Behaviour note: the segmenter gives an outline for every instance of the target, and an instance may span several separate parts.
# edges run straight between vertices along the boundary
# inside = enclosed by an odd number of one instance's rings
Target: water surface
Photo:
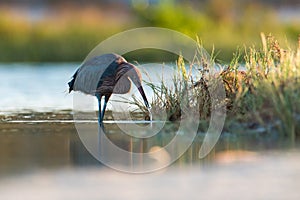
[[[37,111],[71,109],[73,108],[72,99],[72,95],[68,95],[68,88],[67,83],[78,66],[76,63],[66,64],[27,64],[21,63],[19,64],[0,64],[0,92],[1,96],[0,105],[0,112],[9,112],[25,110],[33,110]]]

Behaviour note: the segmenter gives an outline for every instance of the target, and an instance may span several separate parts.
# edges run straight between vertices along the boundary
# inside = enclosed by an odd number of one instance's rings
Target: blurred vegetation
[[[122,30],[122,24],[114,23],[110,23],[109,20],[101,20],[103,17],[97,13],[98,11],[94,9],[86,8],[82,10],[74,9],[69,9],[52,18],[46,18],[40,21],[35,22],[31,22],[27,19],[16,17],[9,12],[1,11],[0,20],[0,61],[29,61],[33,62],[52,61],[57,61],[61,62],[66,61],[82,61],[90,50],[96,46],[100,41],[109,36]]]
[[[145,1],[132,1],[132,5],[122,6],[115,6],[111,7],[107,6],[62,6],[52,7],[44,11],[44,15],[37,20],[33,20],[29,17],[9,7],[4,6],[0,7],[0,62],[10,62],[23,61],[32,62],[57,61],[61,62],[70,61],[82,61],[89,52],[101,41],[115,33],[131,28],[145,26],[155,26],[164,27],[180,31],[194,38],[198,35],[203,42],[204,47],[209,51],[214,47],[218,53],[218,59],[228,62],[238,46],[255,44],[259,42],[259,32],[271,33],[278,38],[281,43],[285,44],[286,40],[292,43],[297,40],[298,35],[300,32],[300,21],[283,22],[276,13],[275,9],[263,4],[253,1],[243,0],[245,1],[232,0],[224,1],[220,0],[196,1],[179,1],[165,0],[150,4]],[[145,56],[146,53],[136,54]]]
[[[283,23],[276,13],[275,9],[269,6],[250,1],[228,0],[229,1],[215,0],[210,0],[205,3],[189,4],[174,4],[173,1],[163,1],[159,4],[151,6],[146,9],[137,9],[138,17],[142,22],[140,23],[152,26],[157,26],[169,28],[180,31],[193,37],[199,36],[202,41],[205,48],[209,51],[214,47],[219,53],[218,58],[225,61],[229,61],[238,46],[258,44],[260,40],[259,35],[260,32],[271,33],[278,38],[281,43],[286,43],[286,39],[292,43],[296,42],[300,32],[300,21],[296,22]]]

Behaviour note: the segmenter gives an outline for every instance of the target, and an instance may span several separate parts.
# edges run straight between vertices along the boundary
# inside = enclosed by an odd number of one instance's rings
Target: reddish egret
[[[135,84],[139,91],[144,101],[146,107],[149,109],[149,105],[141,83],[142,81],[141,74],[139,70],[132,64],[127,62],[122,56],[115,54],[105,54],[90,59],[84,62],[75,73],[72,78],[72,80],[68,83],[69,87],[69,93],[73,90],[96,96],[98,100],[99,112],[98,116],[98,120],[100,125],[102,124],[105,111],[108,101],[112,93],[119,94],[124,94],[130,92],[131,84],[130,80]],[[102,111],[101,113],[101,100],[104,95],[105,99]]]

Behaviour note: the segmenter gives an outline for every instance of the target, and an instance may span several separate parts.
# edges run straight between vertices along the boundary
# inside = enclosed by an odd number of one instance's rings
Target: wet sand
[[[300,193],[297,191],[300,184],[300,156],[299,152],[290,152],[285,154],[280,153],[261,156],[254,161],[248,162],[236,162],[224,164],[218,164],[214,165],[209,168],[171,168],[155,173],[139,175],[127,174],[108,169],[102,169],[91,167],[78,169],[70,168],[65,168],[57,170],[39,170],[29,174],[5,178],[0,181],[0,189],[1,199],[7,200],[8,199],[41,199],[45,200],[62,199],[96,199],[184,199],[208,199],[210,200],[219,199],[283,199],[296,200],[300,198]]]

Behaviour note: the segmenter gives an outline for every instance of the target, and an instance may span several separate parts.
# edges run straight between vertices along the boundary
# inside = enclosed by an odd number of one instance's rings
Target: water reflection
[[[1,122],[0,137],[0,174],[9,174],[18,172],[34,170],[38,168],[47,169],[55,169],[65,167],[84,167],[91,166],[102,167],[101,163],[90,154],[79,138],[77,132],[73,123],[19,123]],[[175,162],[174,166],[197,165],[209,165],[216,162],[224,163],[228,162],[245,161],[250,162],[255,159],[259,153],[276,149],[287,149],[291,147],[288,142],[281,140],[272,140],[269,135],[264,137],[253,134],[241,135],[224,133],[211,153],[204,159],[199,160],[198,155],[205,133],[198,133],[191,147]],[[178,124],[167,124],[161,132],[153,137],[145,138],[134,138],[122,132],[116,124],[105,124],[105,136],[114,144],[124,151],[139,153],[160,151],[160,154],[151,154],[149,159],[166,162],[170,159],[170,152],[162,150],[163,147],[170,143],[175,136],[178,129]],[[132,166],[135,162],[145,163],[144,157],[137,157],[137,161],[131,157],[127,157],[122,159],[127,161],[128,166]],[[177,147],[173,146],[175,152]],[[91,127],[88,122],[87,127]],[[112,155],[107,159],[112,159]]]

